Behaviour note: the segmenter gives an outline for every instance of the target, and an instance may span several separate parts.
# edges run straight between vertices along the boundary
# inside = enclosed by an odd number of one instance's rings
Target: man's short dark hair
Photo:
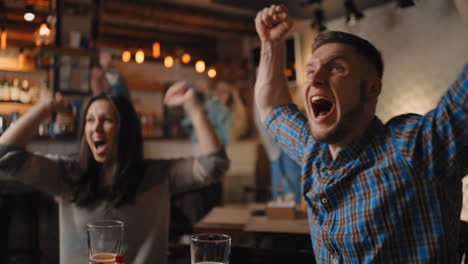
[[[373,44],[366,40],[355,35],[348,33],[337,31],[327,31],[321,33],[316,37],[312,47],[314,51],[323,45],[329,43],[340,43],[349,45],[353,47],[358,53],[369,61],[375,68],[379,77],[382,78],[384,69],[383,60],[381,54]]]

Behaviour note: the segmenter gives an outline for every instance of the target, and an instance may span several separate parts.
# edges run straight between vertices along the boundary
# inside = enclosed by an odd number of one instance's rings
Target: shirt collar
[[[384,128],[383,124],[379,118],[375,117],[369,126],[364,134],[359,138],[353,141],[339,152],[336,159],[333,162],[328,146],[325,149],[324,147],[323,160],[326,164],[330,164],[332,162],[338,164],[342,162],[345,162],[356,159],[367,146],[369,145],[376,135],[382,134]]]

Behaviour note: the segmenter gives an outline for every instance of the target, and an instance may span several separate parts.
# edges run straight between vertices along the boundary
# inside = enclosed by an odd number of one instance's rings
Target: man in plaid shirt
[[[286,152],[301,165],[303,193],[308,205],[308,215],[313,248],[317,263],[459,263],[458,242],[461,201],[461,178],[468,173],[468,64],[464,67],[460,75],[450,87],[434,110],[424,115],[409,114],[397,116],[384,125],[374,114],[382,84],[383,64],[380,52],[370,42],[351,34],[340,32],[328,32],[319,34],[313,46],[313,54],[305,66],[307,81],[303,89],[305,101],[306,117],[291,102],[284,73],[285,49],[284,37],[292,25],[286,7],[273,5],[260,11],[255,19],[256,29],[261,41],[261,57],[255,89],[256,102],[264,125]],[[455,0],[462,17],[468,22],[468,0]]]

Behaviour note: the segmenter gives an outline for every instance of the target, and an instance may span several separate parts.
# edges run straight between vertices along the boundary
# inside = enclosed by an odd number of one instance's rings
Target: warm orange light
[[[22,48],[21,47],[18,57],[18,66],[21,70],[24,66],[24,59],[25,61],[24,52]]]
[[[39,29],[39,35],[42,36],[46,36],[50,35],[50,30],[47,25],[46,23],[42,23]]]
[[[6,30],[2,27],[2,30],[0,34],[0,47],[2,50],[6,49],[7,45],[7,34]]]
[[[122,61],[125,62],[125,63],[130,61],[131,59],[131,52],[127,49],[125,49],[122,53]]]
[[[160,57],[160,46],[159,42],[154,42],[152,48],[152,54],[153,58],[157,58]]]
[[[167,68],[171,68],[173,66],[174,62],[174,60],[172,56],[166,56],[164,59],[164,66]]]
[[[285,69],[285,74],[287,77],[291,77],[293,74],[292,70],[288,68],[289,69]]]
[[[209,78],[215,78],[217,73],[215,68],[213,67],[209,68],[209,69],[207,73]]]
[[[191,55],[188,53],[184,53],[182,56],[182,62],[185,64],[189,63],[191,60]]]
[[[198,60],[195,64],[195,70],[200,73],[204,72],[205,70],[205,65],[204,61],[200,60]]]
[[[143,63],[145,59],[145,57],[144,53],[142,49],[138,49],[135,54],[135,61],[139,64]]]

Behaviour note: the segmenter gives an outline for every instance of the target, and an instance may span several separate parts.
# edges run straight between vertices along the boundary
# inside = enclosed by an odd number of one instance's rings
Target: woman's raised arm
[[[71,111],[71,106],[68,100],[63,97],[60,93],[56,93],[54,97],[44,99],[37,103],[9,127],[0,137],[0,144],[12,145],[24,148],[31,142],[32,138],[36,133],[41,122],[48,117],[55,111]]]

